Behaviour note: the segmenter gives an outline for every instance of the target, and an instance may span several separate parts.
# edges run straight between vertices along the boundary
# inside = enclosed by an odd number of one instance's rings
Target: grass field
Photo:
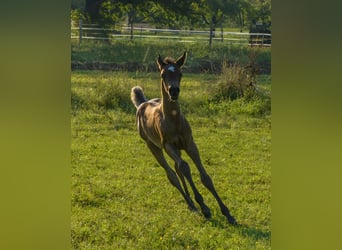
[[[135,109],[129,99],[131,86],[139,85],[143,87],[148,98],[159,97],[159,73],[141,73],[90,71],[73,71],[71,81],[72,106],[71,115],[72,139],[72,214],[71,222],[72,240],[72,249],[271,249],[271,208],[270,199],[271,171],[270,167],[271,127],[271,113],[270,106],[271,80],[269,75],[258,76],[258,89],[256,97],[249,100],[242,99],[221,101],[213,98],[219,77],[212,74],[193,74],[185,73],[181,85],[180,102],[183,112],[189,121],[205,167],[211,176],[217,191],[242,227],[232,227],[226,221],[213,197],[200,182],[198,172],[189,158],[184,154],[184,159],[190,164],[195,183],[212,212],[212,217],[209,221],[199,213],[190,212],[180,193],[170,185],[163,169],[157,163],[137,133],[135,123]]]
[[[95,69],[99,69],[101,64],[114,64],[123,69],[131,71],[138,67],[140,71],[154,72],[156,69],[155,61],[159,53],[163,56],[171,55],[175,57],[180,56],[183,51],[188,51],[188,56],[187,61],[183,69],[186,72],[191,72],[195,73],[202,72],[219,72],[223,61],[237,62],[243,64],[250,62],[250,56],[256,54],[255,62],[260,68],[262,72],[270,73],[271,67],[271,48],[260,48],[237,45],[227,46],[227,44],[217,43],[211,48],[205,43],[183,43],[172,41],[156,41],[152,43],[149,41],[142,41],[137,39],[132,41],[116,41],[110,44],[98,41],[83,41],[80,46],[76,40],[71,43],[71,61],[79,67]]]

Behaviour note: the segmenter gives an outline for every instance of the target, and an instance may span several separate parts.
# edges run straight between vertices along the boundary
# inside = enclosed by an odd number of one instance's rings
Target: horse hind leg
[[[200,172],[201,180],[203,184],[213,195],[217,201],[220,207],[221,213],[226,216],[227,219],[230,224],[234,225],[238,225],[234,217],[230,214],[229,210],[225,204],[224,204],[219,196],[216,191],[213,183],[210,176],[207,173],[201,162],[198,150],[196,144],[193,142],[190,147],[186,149],[187,154],[188,154],[195,164],[199,171]]]
[[[221,213],[226,216],[227,219],[229,223],[233,225],[237,225],[237,223],[234,217],[230,214],[229,210],[225,204],[223,203],[221,199],[217,193],[215,189],[212,181],[210,177],[206,172],[201,172],[201,180],[204,185],[214,196],[218,203],[220,207]],[[205,171],[204,168],[202,169]]]

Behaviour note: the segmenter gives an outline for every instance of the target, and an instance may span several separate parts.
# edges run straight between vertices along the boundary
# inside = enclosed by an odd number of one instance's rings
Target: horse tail
[[[148,101],[145,96],[141,87],[137,86],[135,87],[133,87],[131,91],[131,100],[132,102],[135,106],[137,108],[143,103]]]

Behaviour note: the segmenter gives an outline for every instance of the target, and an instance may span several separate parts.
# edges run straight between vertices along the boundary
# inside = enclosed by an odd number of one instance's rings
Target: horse
[[[179,190],[191,211],[198,211],[190,196],[185,179],[190,185],[193,191],[196,201],[199,205],[203,214],[207,218],[211,218],[211,211],[205,203],[202,196],[197,189],[193,181],[188,163],[181,158],[181,150],[184,150],[190,157],[196,166],[200,174],[201,181],[204,185],[213,195],[217,201],[222,213],[227,219],[230,224],[237,225],[235,218],[230,213],[228,208],[222,201],[215,189],[214,184],[202,164],[197,146],[194,141],[191,128],[185,117],[182,113],[178,101],[180,90],[180,84],[182,76],[181,68],[184,64],[187,56],[186,50],[183,55],[176,60],[170,57],[163,58],[159,55],[156,61],[161,77],[161,98],[156,98],[149,100],[145,97],[143,90],[140,86],[136,86],[131,89],[131,100],[136,108],[136,121],[138,132],[157,161],[164,169],[170,183]],[[163,150],[168,154],[175,163],[175,168],[176,172],[172,169],[164,157]]]

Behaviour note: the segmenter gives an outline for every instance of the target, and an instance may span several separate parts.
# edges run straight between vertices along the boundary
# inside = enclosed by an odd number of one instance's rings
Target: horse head
[[[161,76],[165,92],[168,94],[170,102],[171,101],[176,101],[178,98],[180,90],[180,83],[182,75],[181,70],[180,70],[184,63],[185,63],[186,57],[186,52],[184,52],[184,54],[176,60],[170,57],[167,57],[163,60],[160,55],[159,55],[157,59],[157,63]]]

